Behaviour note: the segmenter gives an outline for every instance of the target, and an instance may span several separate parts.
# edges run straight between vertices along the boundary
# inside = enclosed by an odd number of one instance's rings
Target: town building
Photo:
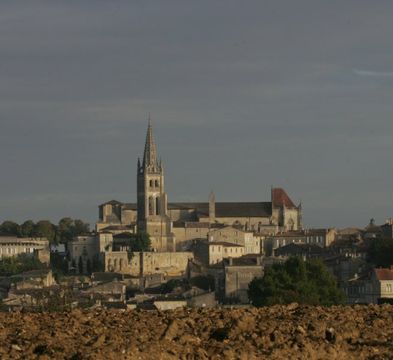
[[[246,232],[265,233],[274,234],[279,231],[293,231],[302,229],[302,212],[301,205],[295,205],[283,188],[271,188],[271,200],[267,202],[216,202],[215,195],[211,192],[208,202],[186,203],[168,203],[168,197],[165,191],[165,184],[164,167],[158,156],[151,125],[149,120],[143,158],[137,165],[137,203],[124,203],[114,200],[105,203],[99,206],[99,219],[95,226],[98,232],[103,231],[114,232],[121,228],[127,227],[131,231],[144,231],[150,235],[154,251],[170,252],[185,250],[195,238],[203,238],[218,225],[233,226]]]
[[[370,272],[361,276],[357,276],[347,282],[344,288],[348,299],[348,303],[352,304],[356,303],[369,304],[393,303],[393,266],[389,268],[375,268]]]
[[[50,258],[49,243],[46,238],[36,238],[32,237],[26,238],[19,238],[15,236],[0,236],[0,259],[16,256],[21,254],[25,254],[37,257],[40,261],[45,263],[49,263]]]

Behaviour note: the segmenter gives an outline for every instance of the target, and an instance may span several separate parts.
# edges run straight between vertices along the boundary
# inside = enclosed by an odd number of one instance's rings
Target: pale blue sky
[[[169,201],[205,201],[211,190],[215,190],[217,201],[269,201],[271,185],[284,187],[295,202],[303,201],[305,225],[310,226],[363,226],[373,216],[380,222],[393,215],[391,183],[393,172],[391,163],[393,122],[393,2],[353,0],[220,1],[210,0],[186,1],[78,1],[1,1],[0,9],[0,220],[48,219],[55,221],[64,216],[79,217],[93,223],[97,217],[97,204],[113,199],[130,202],[136,200],[136,161],[143,151],[148,111],[152,114],[156,141],[166,169],[166,183]]]

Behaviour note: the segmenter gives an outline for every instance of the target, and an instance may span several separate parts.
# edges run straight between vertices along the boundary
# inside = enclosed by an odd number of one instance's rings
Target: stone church
[[[96,224],[96,232],[110,232],[114,234],[120,234],[126,232],[134,233],[140,231],[147,232],[150,236],[153,250],[161,252],[170,251],[183,251],[188,249],[191,242],[197,239],[206,239],[210,231],[230,226],[235,228],[262,236],[288,230],[301,230],[302,223],[301,205],[295,205],[285,191],[281,188],[271,188],[271,200],[267,202],[216,202],[214,194],[210,194],[207,202],[186,203],[182,202],[169,203],[165,188],[164,168],[158,157],[156,146],[154,141],[152,127],[149,120],[144,151],[143,160],[138,159],[137,172],[137,203],[124,203],[113,200],[99,206],[99,220]]]

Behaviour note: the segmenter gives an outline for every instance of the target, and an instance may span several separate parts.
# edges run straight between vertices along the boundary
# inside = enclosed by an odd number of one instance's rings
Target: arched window
[[[150,180],[149,185],[150,183],[150,187],[153,187],[153,180]]]
[[[157,180],[155,180],[155,187],[159,187],[159,181]]]
[[[121,271],[122,270],[123,260],[124,259],[120,259],[119,262],[119,271]]]
[[[160,200],[158,196],[156,199],[156,205],[155,203],[156,207],[156,215],[160,215]]]
[[[114,259],[114,266],[113,267],[116,272],[117,269],[117,259]]]
[[[153,210],[154,205],[154,201],[153,197],[149,197],[149,215],[154,215]]]

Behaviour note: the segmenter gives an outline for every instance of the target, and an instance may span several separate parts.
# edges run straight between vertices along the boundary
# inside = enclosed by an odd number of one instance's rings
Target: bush
[[[344,302],[344,294],[337,286],[336,280],[319,258],[305,261],[298,257],[291,257],[283,264],[275,264],[271,267],[267,268],[263,278],[255,278],[249,285],[248,296],[254,306],[264,306],[278,304],[288,304],[294,302],[302,304],[323,305],[330,305]]]

